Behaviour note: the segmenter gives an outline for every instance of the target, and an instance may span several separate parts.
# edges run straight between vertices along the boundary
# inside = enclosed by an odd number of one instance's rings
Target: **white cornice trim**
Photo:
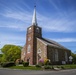
[[[37,40],[38,40],[43,43],[43,44],[47,46],[47,44],[40,39],[38,37]]]

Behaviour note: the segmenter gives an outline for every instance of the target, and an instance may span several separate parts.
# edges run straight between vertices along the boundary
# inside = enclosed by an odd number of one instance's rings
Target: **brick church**
[[[42,37],[42,28],[38,26],[37,22],[36,13],[36,8],[35,6],[34,10],[32,22],[32,25],[31,26],[27,28],[26,40],[26,44],[24,46],[22,50],[21,56],[21,60],[25,61],[29,61],[30,66],[31,65],[35,65],[38,64],[40,58],[41,59],[47,59],[51,60],[52,65],[53,64],[56,64],[69,63],[69,56],[71,55],[71,51],[64,47],[58,43],[52,40],[46,39]]]

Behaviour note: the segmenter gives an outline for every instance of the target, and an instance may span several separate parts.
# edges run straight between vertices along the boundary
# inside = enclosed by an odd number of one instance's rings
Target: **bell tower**
[[[35,65],[37,60],[37,38],[41,38],[42,36],[42,31],[41,27],[39,27],[37,23],[36,12],[36,7],[35,5],[34,10],[32,21],[32,25],[31,26],[27,28],[26,41],[26,50],[25,61],[29,61],[30,66],[31,65]]]

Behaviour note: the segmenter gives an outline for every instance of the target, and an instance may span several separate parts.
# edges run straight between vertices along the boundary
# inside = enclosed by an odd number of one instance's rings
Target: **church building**
[[[21,60],[26,61],[24,62],[29,62],[30,65],[34,65],[38,64],[40,59],[44,59],[42,60],[46,59],[49,59],[50,60],[52,64],[56,64],[69,63],[69,56],[71,55],[71,51],[68,49],[64,47],[58,43],[52,40],[47,39],[42,37],[42,28],[38,26],[36,15],[36,8],[35,6],[32,20],[32,22],[31,26],[27,28],[26,41],[26,43],[23,48],[21,54]]]

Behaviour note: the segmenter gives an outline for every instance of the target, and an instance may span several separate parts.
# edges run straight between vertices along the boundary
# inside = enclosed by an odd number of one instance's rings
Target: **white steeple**
[[[32,25],[37,25],[37,21],[36,14],[36,6],[34,6],[34,11],[32,21]]]

